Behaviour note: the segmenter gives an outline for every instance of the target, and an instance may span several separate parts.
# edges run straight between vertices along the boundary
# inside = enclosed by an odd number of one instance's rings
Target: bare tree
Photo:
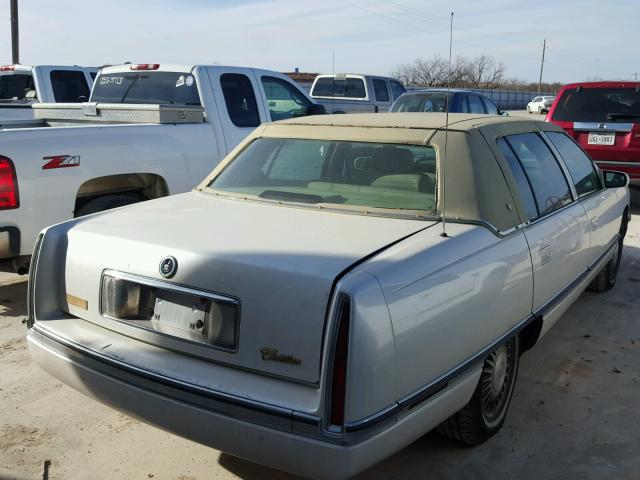
[[[459,58],[454,61],[451,66],[451,71],[449,75],[449,66],[447,60],[438,55],[435,55],[427,60],[420,58],[416,59],[413,63],[401,65],[391,74],[406,85],[423,86],[431,87],[445,85],[450,82],[453,86],[461,81],[465,75],[466,62],[463,58]]]
[[[439,55],[435,55],[427,60],[420,58],[409,64],[400,65],[392,75],[407,85],[432,87],[449,85],[453,87],[498,88],[504,77],[504,64],[495,62],[491,57],[483,55],[470,60],[460,56],[454,60],[449,71],[448,61]]]
[[[481,55],[466,62],[466,73],[464,80],[465,86],[473,88],[496,89],[503,84],[505,68],[503,62],[497,62],[492,58],[486,55]]]

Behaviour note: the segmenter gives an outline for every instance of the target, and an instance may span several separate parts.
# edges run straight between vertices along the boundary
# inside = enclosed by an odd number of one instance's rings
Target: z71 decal
[[[62,155],[57,155],[55,156],[43,157],[43,160],[49,161],[43,165],[42,170],[72,167],[80,166],[80,156]]]

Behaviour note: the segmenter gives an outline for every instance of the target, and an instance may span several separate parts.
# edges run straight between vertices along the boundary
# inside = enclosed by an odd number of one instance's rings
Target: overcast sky
[[[640,56],[635,52],[640,24],[640,0],[597,1],[585,0],[491,0],[468,2],[457,0],[234,0],[111,0],[102,2],[82,0],[20,0],[21,62],[27,64],[72,64],[95,65],[126,62],[217,63],[229,65],[253,66],[285,71],[299,67],[301,71],[332,72],[332,51],[335,51],[335,71],[388,74],[398,65],[422,57],[448,54],[449,12],[455,11],[453,54],[469,57],[485,53],[505,63],[507,76],[534,81],[538,79],[543,37],[548,43],[543,80],[568,82],[595,78],[631,78],[640,68]],[[0,0],[0,64],[11,63],[9,0]]]

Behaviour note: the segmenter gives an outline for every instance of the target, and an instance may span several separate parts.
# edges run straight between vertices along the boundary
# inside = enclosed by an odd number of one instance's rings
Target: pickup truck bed
[[[324,112],[289,78],[277,72],[238,67],[142,64],[103,68],[96,80],[90,102],[75,104],[37,104],[33,109],[38,125],[0,130],[0,259],[10,259],[19,272],[25,273],[37,234],[45,227],[75,217],[128,204],[188,191],[194,187],[237,145],[259,124],[290,117]]]

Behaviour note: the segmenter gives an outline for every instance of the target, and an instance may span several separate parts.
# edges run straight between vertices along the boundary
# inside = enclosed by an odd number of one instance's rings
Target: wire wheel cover
[[[482,372],[480,381],[481,389],[482,413],[485,421],[489,424],[499,421],[502,414],[506,409],[510,392],[514,378],[514,356],[513,339],[492,351],[485,361]]]

